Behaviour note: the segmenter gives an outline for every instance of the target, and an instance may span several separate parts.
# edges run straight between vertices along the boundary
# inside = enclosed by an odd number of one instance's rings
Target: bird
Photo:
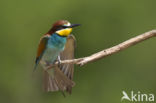
[[[55,22],[50,30],[41,37],[38,47],[37,52],[34,69],[35,71],[39,63],[40,64],[41,64],[44,74],[44,84],[43,82],[44,90],[47,92],[61,91],[63,94],[63,96],[65,91],[70,94],[71,94],[72,90],[72,88],[75,84],[74,80],[73,82],[74,64],[61,64],[62,59],[63,60],[70,59],[74,59],[74,53],[76,45],[76,40],[74,36],[74,35],[71,34],[73,28],[78,26],[81,24],[71,24],[69,21],[65,20],[59,20]],[[59,65],[51,66],[53,67],[49,68],[48,67],[56,62],[57,60],[59,63]]]

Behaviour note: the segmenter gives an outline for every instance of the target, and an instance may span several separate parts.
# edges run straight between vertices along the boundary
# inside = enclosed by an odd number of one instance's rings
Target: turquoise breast
[[[48,48],[52,48],[57,49],[62,51],[64,48],[66,41],[66,37],[63,37],[56,34],[53,34],[48,41],[47,49]]]
[[[42,58],[42,60],[47,61],[45,62],[53,63],[57,58],[60,53],[60,52],[64,50],[64,47],[66,43],[66,37],[62,37],[56,34],[52,34],[54,35],[51,35],[50,39],[48,41],[46,49],[44,54]]]

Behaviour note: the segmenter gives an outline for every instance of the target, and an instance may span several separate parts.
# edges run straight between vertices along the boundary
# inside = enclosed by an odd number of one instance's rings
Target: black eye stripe
[[[62,28],[69,28],[66,26],[62,26]]]
[[[57,26],[57,30],[59,30],[64,29],[69,27],[66,26]]]

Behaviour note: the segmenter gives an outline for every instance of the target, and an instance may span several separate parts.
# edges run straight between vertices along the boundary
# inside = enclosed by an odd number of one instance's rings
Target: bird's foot
[[[57,60],[58,64],[59,68],[61,65],[61,60],[59,55]]]

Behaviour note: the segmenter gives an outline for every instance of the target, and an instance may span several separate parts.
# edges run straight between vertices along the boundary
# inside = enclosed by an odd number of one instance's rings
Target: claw
[[[58,63],[58,66],[61,66],[61,60],[59,55],[58,57],[58,61],[57,59]]]

